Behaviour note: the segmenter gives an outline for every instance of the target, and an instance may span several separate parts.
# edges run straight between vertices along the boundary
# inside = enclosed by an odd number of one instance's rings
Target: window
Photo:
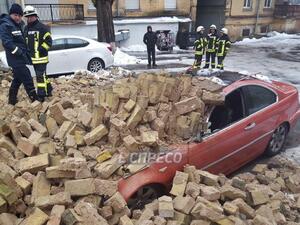
[[[53,40],[52,46],[50,50],[51,51],[61,50],[65,49],[66,45],[65,47],[65,39],[57,39]]]
[[[261,26],[260,29],[261,33],[267,33],[268,31],[268,26]]]
[[[250,35],[250,29],[248,28],[244,29],[242,31],[242,36],[245,37],[249,37]]]
[[[245,114],[245,111],[243,102],[242,93],[240,89],[238,89],[226,96],[224,105],[216,106],[213,110],[210,116],[209,122],[211,123],[210,128],[210,129],[212,133],[224,128],[244,118]]]
[[[265,0],[264,7],[267,8],[271,8],[272,2],[272,0]]]
[[[177,0],[164,0],[165,10],[176,10],[177,6]]]
[[[88,6],[88,10],[96,10],[96,9],[93,2],[91,1],[89,1]]]
[[[75,38],[68,38],[67,41],[67,49],[74,48],[78,48],[87,46],[90,43],[86,41],[81,39]]]
[[[246,8],[251,8],[252,6],[252,0],[244,0],[244,4],[243,7]]]
[[[140,8],[140,0],[125,0],[125,9],[128,10],[139,10]]]
[[[276,102],[277,98],[276,94],[272,91],[266,88],[259,86],[254,85],[251,85],[243,87],[243,90],[245,94],[245,102],[247,110],[249,116],[250,115],[272,104]]]

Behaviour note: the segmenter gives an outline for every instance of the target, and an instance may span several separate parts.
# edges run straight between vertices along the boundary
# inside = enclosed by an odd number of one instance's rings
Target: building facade
[[[300,32],[300,0],[115,0],[113,6],[113,14],[115,18],[161,17],[166,16],[189,17],[192,21],[192,30],[201,25],[207,28],[212,24],[217,25],[218,29],[226,26],[229,30],[229,34],[233,40],[237,40],[246,37],[258,35],[273,31],[292,33]],[[22,4],[33,4],[38,8],[42,20],[54,22],[61,21],[76,22],[86,20],[96,20],[96,10],[91,0],[48,0],[46,4],[43,0],[0,0],[1,13],[7,11],[7,7],[13,2],[18,2]]]
[[[274,18],[275,0],[227,0],[226,4],[225,17],[225,25],[230,31],[230,35],[236,39],[240,37],[246,37],[250,36],[254,34],[266,33],[272,30],[272,25]]]
[[[292,33],[300,32],[300,5],[298,4],[299,0],[203,0],[199,1],[198,0],[196,26],[201,25],[208,27],[212,24],[217,25],[218,29],[225,27],[229,29],[229,34],[233,41],[246,37],[258,35],[262,35],[270,31],[274,31]]]

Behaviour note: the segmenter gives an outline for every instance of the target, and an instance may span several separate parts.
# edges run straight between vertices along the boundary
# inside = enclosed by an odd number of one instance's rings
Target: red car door
[[[241,166],[264,152],[268,145],[272,135],[276,127],[278,119],[281,114],[280,112],[281,108],[275,107],[275,105],[278,100],[277,95],[273,91],[268,88],[258,85],[247,85],[242,88],[244,95],[246,110],[247,117],[251,126],[246,131],[249,137],[249,146],[245,151],[240,151],[239,157],[245,160],[238,166]]]
[[[270,106],[274,100],[272,93],[264,93],[265,89],[255,86],[255,89],[239,88],[226,96],[225,106],[216,106],[210,117],[211,127],[213,133],[204,138],[202,142],[198,144],[191,144],[189,150],[189,163],[197,166],[197,168],[204,169],[214,173],[222,173],[227,174],[235,170],[259,155],[266,147],[272,133],[272,127],[276,120],[276,113],[273,112]],[[266,102],[257,100],[257,95],[264,96],[260,99],[270,99]],[[256,95],[249,95],[249,92],[256,91]],[[251,100],[253,104],[249,104],[249,102]],[[252,96],[253,100],[249,99]],[[275,101],[276,103],[276,94]]]

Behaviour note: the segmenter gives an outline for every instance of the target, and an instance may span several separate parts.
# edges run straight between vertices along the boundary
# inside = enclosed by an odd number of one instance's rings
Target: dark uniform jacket
[[[28,24],[25,28],[25,35],[26,39],[30,52],[31,59],[33,64],[40,64],[47,63],[49,62],[48,57],[48,50],[51,48],[52,44],[52,40],[50,31],[49,27],[45,25],[38,20]]]
[[[213,53],[216,52],[216,46],[218,38],[218,37],[217,33],[209,33],[207,36],[207,43],[208,41],[207,48],[207,52]]]
[[[156,33],[155,33],[152,31],[149,32],[149,30],[144,36],[143,41],[147,46],[148,49],[154,49],[155,47],[156,41],[157,43],[157,38]]]
[[[217,48],[218,48],[217,52],[217,56],[226,56],[227,53],[231,45],[231,43],[229,39],[228,35],[224,34],[218,39],[217,44]]]
[[[197,37],[197,39],[194,43],[195,51],[195,55],[203,55],[205,52],[205,48],[207,44],[207,42],[206,38],[203,34],[199,34]]]
[[[27,64],[31,64],[29,53],[22,30],[21,24],[17,24],[11,19],[9,15],[3,13],[0,17],[0,37],[2,41],[2,44],[5,50],[6,54],[7,62],[10,67],[14,68],[26,65]]]

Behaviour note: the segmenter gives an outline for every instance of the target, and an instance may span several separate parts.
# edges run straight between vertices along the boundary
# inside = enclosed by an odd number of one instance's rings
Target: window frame
[[[95,7],[93,2],[91,1],[89,1],[88,4],[88,10],[91,11],[96,11],[96,7]]]
[[[138,3],[138,7],[136,8],[127,8],[127,1],[134,1],[132,0],[125,0],[125,11],[139,11],[141,8],[141,4],[140,0],[136,0]]]
[[[250,118],[256,115],[256,114],[268,109],[268,108],[273,106],[274,104],[278,103],[279,99],[278,94],[272,89],[264,85],[254,84],[245,84],[238,87],[230,92],[226,94],[225,98],[234,91],[238,89],[241,89],[243,105],[245,112],[243,113],[247,113],[246,111],[245,92],[243,91],[243,87],[251,85],[258,86],[268,89],[276,95],[276,101],[272,104],[264,108],[263,108],[256,112],[250,115],[245,114],[244,118],[233,123],[225,127],[224,128],[212,133],[206,134],[201,138],[205,139],[209,138],[229,129],[241,123],[245,120]],[[208,116],[206,117],[206,121],[208,124],[211,115],[215,107],[214,105],[208,112]]]
[[[272,8],[272,0],[265,0],[264,4],[264,8],[268,9],[271,8]]]
[[[252,4],[253,4],[252,0],[244,0],[243,7],[243,9],[251,9],[252,8]]]
[[[166,8],[166,1],[167,1],[169,0],[164,0],[164,11],[176,11],[178,7],[177,6],[177,0],[172,0],[175,1],[175,8]]]
[[[247,117],[249,117],[258,113],[264,110],[277,103],[278,101],[278,95],[275,91],[270,88],[266,86],[255,84],[251,84],[249,85],[245,85],[242,87],[243,89],[245,105],[246,109]],[[248,90],[246,88],[250,86],[254,86],[266,89],[267,90],[274,94],[275,98],[275,101],[272,103],[250,114],[249,111],[249,110],[248,106],[246,102],[248,93]]]
[[[242,87],[239,87],[226,94],[225,98],[234,92],[239,90],[241,97],[243,112],[243,118],[234,122],[215,132],[212,132],[204,136],[203,138],[207,138],[218,133],[228,129],[236,124],[237,124],[250,116],[247,115],[245,99],[245,95],[242,88],[244,86],[240,86]],[[209,111],[206,120],[207,124],[210,120],[210,118],[214,110],[217,106],[213,106]]]
[[[89,45],[90,43],[87,41],[83,39],[79,38],[75,38],[71,37],[73,38],[65,38],[65,46],[66,48],[64,49],[68,50],[73,49],[83,48]],[[68,40],[72,40],[70,39],[81,40],[84,44],[85,42],[85,45],[76,47],[69,47],[69,45]]]
[[[66,50],[66,45],[67,41],[66,43],[66,38],[56,38],[58,39],[54,39],[51,47],[49,50],[50,51],[57,51]],[[65,46],[61,49],[53,49],[54,43],[54,42],[58,40],[63,40],[64,45],[63,43],[63,46]]]

